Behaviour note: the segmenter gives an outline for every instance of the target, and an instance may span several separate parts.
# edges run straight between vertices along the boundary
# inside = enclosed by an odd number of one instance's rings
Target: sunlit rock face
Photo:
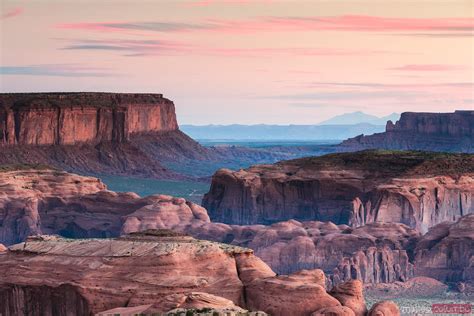
[[[400,120],[394,123],[388,120],[386,127],[386,132],[366,136],[362,135],[349,139],[341,143],[340,150],[385,149],[410,150],[420,150],[450,152],[459,152],[474,153],[474,111],[464,110],[466,111],[456,111],[452,113],[426,113],[406,112],[401,114]]]
[[[14,245],[0,254],[0,312],[4,315],[17,315],[27,313],[46,315],[88,315],[105,311],[138,312],[147,310],[162,313],[178,309],[207,308],[260,311],[273,315],[309,315],[318,310],[346,305],[358,315],[361,308],[366,307],[359,304],[363,299],[359,284],[353,281],[340,285],[345,292],[332,291],[332,297],[325,289],[325,276],[322,270],[305,270],[289,275],[277,275],[247,248],[200,240],[168,230],[148,230],[112,239],[65,239],[55,236],[42,235],[28,238],[25,242]]]
[[[129,139],[130,135],[135,134],[177,130],[178,128],[173,102],[165,98],[160,94],[127,94],[105,93],[21,93],[17,94],[0,94],[0,144],[33,145],[73,145],[83,143],[98,143],[102,141],[111,141],[122,142]]]
[[[415,152],[363,151],[354,153],[344,153],[285,161],[270,165],[257,165],[244,170],[234,171],[223,169],[214,174],[210,190],[204,197],[203,206],[207,209],[212,220],[232,224],[263,224],[292,219],[303,221],[317,220],[349,225],[355,227],[374,222],[397,222],[405,224],[424,233],[430,227],[447,220],[453,220],[474,211],[473,195],[474,191],[474,156],[466,154],[443,154]]]

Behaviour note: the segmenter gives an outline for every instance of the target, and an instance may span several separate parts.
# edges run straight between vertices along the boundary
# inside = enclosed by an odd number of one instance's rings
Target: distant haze
[[[333,117],[333,118],[321,122],[317,125],[346,125],[364,123],[372,124],[377,125],[386,125],[387,121],[391,120],[394,124],[400,117],[400,114],[396,113],[393,113],[387,116],[379,117],[372,115],[367,114],[360,111],[356,111],[358,112],[347,113]]]
[[[0,0],[0,92],[51,92],[84,91],[161,93],[175,102],[179,124],[287,124],[312,125],[345,113],[359,111],[380,117],[396,112],[450,112],[460,108],[474,108],[473,85],[474,72],[473,17],[474,4],[473,0],[414,0],[410,1],[346,0],[335,1],[321,0],[85,0],[79,1],[53,0]]]
[[[399,119],[400,114],[394,113],[385,117],[378,117],[358,111],[333,117],[316,125],[271,125],[267,124],[245,125],[238,124],[222,125],[210,124],[212,125],[181,125],[180,129],[195,139],[216,140],[342,140],[362,134],[368,135],[385,131],[386,122],[389,120],[395,122]]]

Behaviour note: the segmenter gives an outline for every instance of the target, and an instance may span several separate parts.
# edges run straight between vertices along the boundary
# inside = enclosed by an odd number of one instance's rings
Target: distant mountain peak
[[[401,115],[398,113],[393,113],[387,116],[379,117],[359,111],[354,112],[341,114],[327,120],[321,122],[317,125],[351,125],[356,124],[367,123],[377,125],[385,125],[388,120],[397,121]]]

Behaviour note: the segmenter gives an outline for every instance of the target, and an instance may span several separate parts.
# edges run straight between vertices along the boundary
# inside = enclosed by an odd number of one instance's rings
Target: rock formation
[[[430,227],[447,220],[454,220],[460,216],[474,212],[473,194],[474,190],[474,156],[465,154],[443,154],[415,152],[362,151],[364,152],[333,154],[318,157],[304,158],[281,162],[271,165],[256,165],[244,170],[232,171],[225,169],[219,170],[213,177],[211,188],[203,200],[203,206],[207,209],[212,220],[232,224],[264,224],[291,219],[306,221],[310,220],[329,221],[339,224],[345,224],[355,227],[374,222],[399,222],[424,232]]]
[[[416,275],[431,277],[441,281],[451,283],[465,282],[469,285],[471,292],[474,288],[474,213],[463,217],[454,223],[442,223],[432,228],[428,233],[423,236],[417,244],[415,251],[415,260],[414,262]]]
[[[373,305],[368,314],[368,316],[400,316],[400,311],[397,305],[397,304],[392,301],[383,301],[377,303]]]
[[[340,144],[340,150],[383,149],[412,150],[442,151],[445,152],[461,152],[474,153],[474,111],[467,111],[456,111],[453,113],[424,113],[406,112],[401,114],[400,120],[395,123],[388,121],[385,132],[366,136],[362,135],[346,140]]]
[[[131,307],[120,307],[97,313],[97,316],[102,316],[117,315],[124,316],[147,315],[180,316],[184,316],[192,314],[194,316],[206,316],[210,315],[229,316],[267,316],[267,314],[259,311],[255,312],[250,312],[237,306],[230,300],[203,292],[192,292],[188,294],[182,294],[170,295],[170,299],[176,301],[175,303],[178,307],[163,314],[159,304],[150,304]]]
[[[184,199],[178,199],[160,195],[154,204],[145,206],[124,217],[122,233],[127,233],[150,229],[171,229],[190,234],[198,238],[223,242],[250,248],[278,273],[286,274],[302,269],[322,268],[329,276],[328,284],[336,284],[353,279],[359,279],[367,283],[377,283],[401,281],[406,280],[413,276],[413,266],[409,259],[409,255],[412,251],[419,237],[419,233],[402,224],[388,223],[375,223],[353,229],[343,225],[337,226],[331,223],[315,222],[298,222],[293,220],[277,223],[269,226],[257,225],[241,226],[210,222],[205,209],[191,203],[185,203]]]
[[[465,282],[464,286],[469,292],[472,281],[472,267],[468,257],[461,259],[465,247],[470,247],[464,254],[470,254],[471,243],[469,227],[473,215],[464,216],[455,224],[443,223],[434,227],[422,239],[418,231],[401,223],[370,223],[360,227],[352,227],[325,222],[311,221],[301,222],[291,220],[270,225],[252,225],[242,226],[211,222],[206,209],[184,199],[163,195],[154,195],[142,198],[133,193],[116,193],[107,190],[105,185],[96,178],[84,177],[38,166],[34,169],[25,166],[1,170],[0,178],[0,242],[8,245],[23,241],[30,235],[57,234],[70,238],[112,237],[152,229],[167,229],[191,235],[196,238],[215,241],[252,249],[266,264],[260,263],[259,274],[268,265],[279,274],[289,274],[302,269],[322,269],[327,276],[326,283],[327,288],[356,278],[367,284],[394,283],[406,281],[415,276],[426,275],[448,282]],[[244,278],[254,279],[251,268]],[[447,253],[446,246],[456,251]],[[445,258],[452,255],[454,259]],[[459,235],[463,238],[451,237]],[[417,262],[421,263],[417,270]]]
[[[332,288],[330,294],[336,298],[342,305],[347,307],[354,311],[356,316],[365,316],[367,312],[367,307],[366,307],[363,295],[363,283],[359,280],[351,280],[344,283],[340,284]]]
[[[278,276],[249,249],[206,241],[162,230],[150,230],[140,233],[135,233],[115,239],[98,239],[74,240],[45,235],[27,238],[26,242],[11,246],[9,250],[0,254],[0,309],[2,315],[36,314],[41,315],[88,315],[121,307],[141,309],[145,306],[159,312],[166,312],[182,308],[226,307],[237,308],[241,307],[256,311],[261,310],[272,315],[309,315],[324,308],[341,306],[340,302],[324,290],[324,274],[321,270],[303,271],[289,276]],[[347,293],[359,293],[353,282],[341,285]],[[357,312],[359,307],[351,303],[341,303]]]
[[[9,169],[0,170],[0,242],[8,245],[22,241],[30,235],[53,233],[69,237],[98,237],[119,236],[122,224],[121,217],[136,209],[151,203],[149,198],[142,199],[134,193],[117,193],[106,190],[106,186],[98,178],[84,177],[39,166],[34,169],[27,167],[15,166]]]
[[[160,94],[99,93],[0,93],[0,160],[0,164],[45,164],[69,171],[90,174],[130,175],[144,177],[181,179],[187,176],[195,177],[208,176],[213,173],[218,162],[224,166],[238,166],[267,161],[273,162],[291,157],[288,153],[279,153],[263,150],[239,147],[209,148],[202,146],[179,130],[173,102],[165,98]]]
[[[190,234],[198,238],[219,241],[252,248],[278,273],[290,273],[302,269],[322,268],[329,274],[334,275],[330,282],[339,283],[355,277],[349,271],[359,271],[356,276],[361,275],[366,282],[388,282],[402,280],[411,274],[411,264],[402,264],[398,269],[399,259],[395,260],[391,257],[371,257],[373,261],[356,263],[346,256],[353,253],[385,247],[385,252],[403,252],[412,245],[419,236],[416,232],[400,224],[373,224],[354,229],[342,225],[338,226],[330,223],[289,221],[267,226],[256,225],[242,226],[211,223],[207,212],[204,208],[180,198],[162,195],[157,195],[141,198],[132,193],[116,193],[107,190],[105,185],[96,178],[84,177],[64,172],[37,167],[37,169],[13,169],[0,172],[0,243],[10,244],[21,242],[31,235],[46,234],[57,234],[71,238],[112,237],[148,229],[171,229]],[[386,275],[385,270],[393,272]]]
[[[350,308],[343,306],[335,306],[333,307],[329,307],[321,309],[313,313],[311,316],[355,316],[355,313]]]
[[[160,94],[126,94],[104,93],[13,93],[0,95],[0,145],[16,144],[21,145],[74,145],[84,143],[92,143],[96,144],[104,141],[125,142],[134,134],[168,131],[173,131],[178,129],[173,102],[165,98]]]

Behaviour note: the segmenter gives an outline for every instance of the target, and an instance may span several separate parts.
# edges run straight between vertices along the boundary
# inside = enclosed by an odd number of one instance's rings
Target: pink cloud
[[[128,56],[151,55],[174,54],[211,55],[227,57],[264,57],[278,55],[301,56],[338,56],[361,55],[370,55],[388,53],[384,51],[368,50],[352,50],[346,49],[324,48],[306,47],[284,48],[265,47],[261,48],[228,48],[191,45],[182,42],[163,40],[72,40],[58,39],[69,43],[61,49],[65,50],[100,51],[115,52]]]
[[[401,66],[399,67],[389,68],[389,70],[408,71],[453,71],[466,69],[467,67],[456,65],[431,64],[410,64],[408,65]]]
[[[15,17],[23,13],[23,8],[15,8],[1,15],[1,19],[5,19]]]
[[[267,19],[266,23],[284,28],[292,28],[314,30],[345,31],[375,31],[379,32],[386,31],[437,31],[441,30],[446,31],[457,31],[474,30],[474,18],[433,18],[429,19],[425,18],[397,18],[370,16],[354,15],[346,15],[344,16],[322,17],[279,17]]]
[[[254,32],[261,31],[269,32],[292,31],[314,31],[383,32],[435,31],[452,32],[474,32],[474,18],[398,18],[352,15],[344,15],[346,16],[318,17],[263,17],[250,20],[240,20],[208,19],[198,23],[166,22],[117,22],[83,23],[62,24],[56,27],[67,29],[75,29],[117,32],[135,31],[156,32],[199,31],[220,31],[230,33]],[[209,3],[205,1],[201,3]]]

